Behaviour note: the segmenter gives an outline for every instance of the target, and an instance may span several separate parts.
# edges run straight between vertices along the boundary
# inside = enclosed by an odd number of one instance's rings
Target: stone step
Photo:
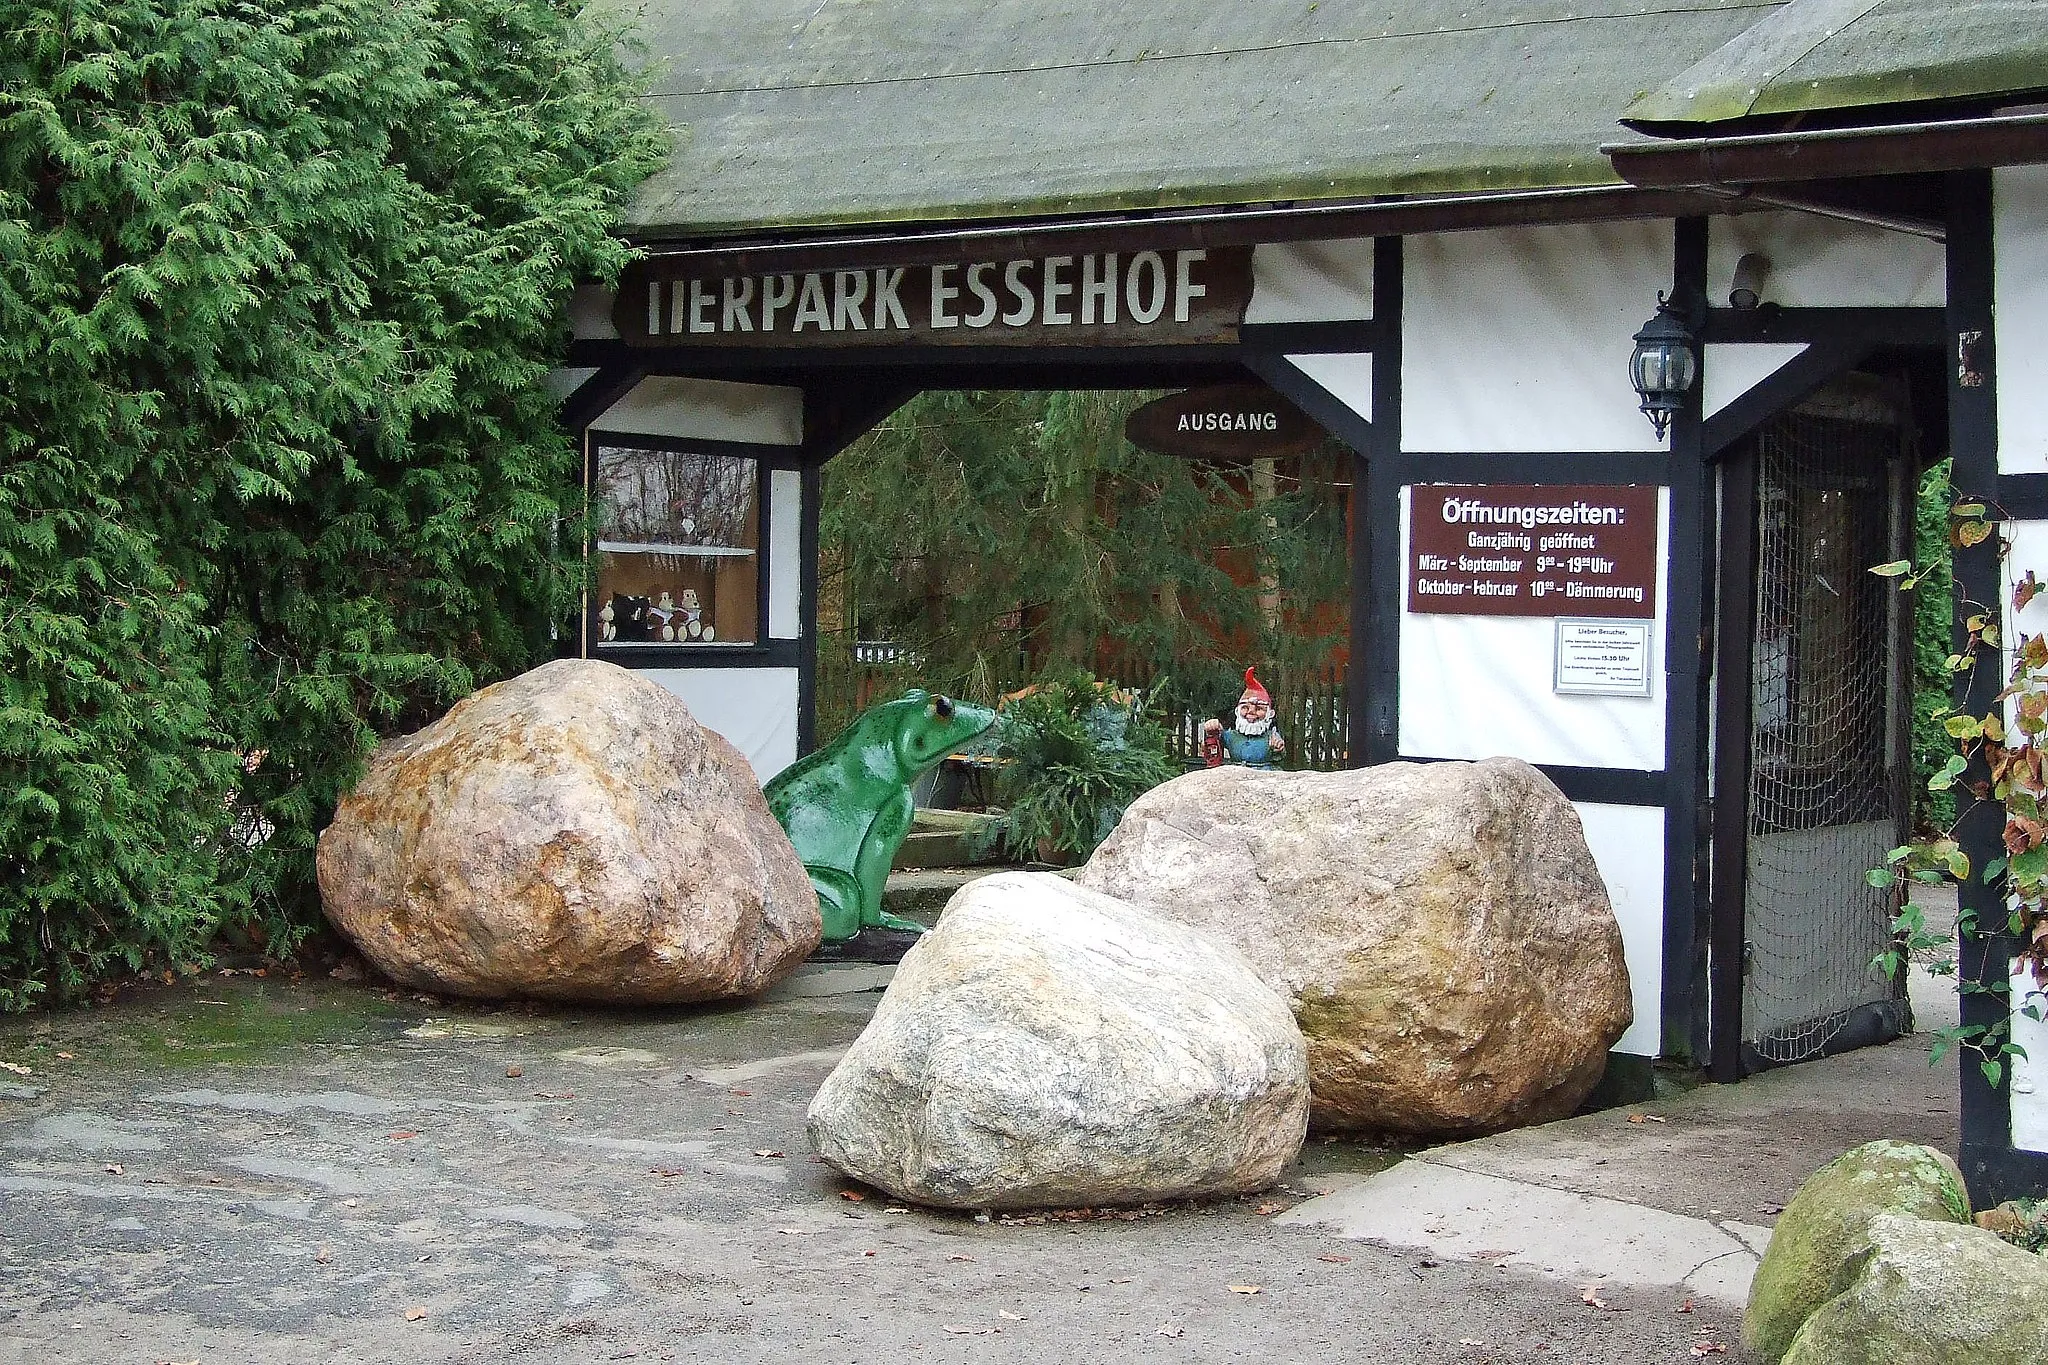
[[[970,882],[998,872],[1028,869],[1012,864],[907,869],[890,873],[884,892],[883,907],[886,911],[927,926],[935,925],[945,906],[955,892]],[[1053,869],[1036,864],[1029,870],[1054,871],[1072,877],[1079,869]]]
[[[895,856],[892,866],[898,869],[952,868],[1001,863],[1004,857],[999,841],[993,837],[990,829],[996,818],[977,813],[919,810],[912,829]]]

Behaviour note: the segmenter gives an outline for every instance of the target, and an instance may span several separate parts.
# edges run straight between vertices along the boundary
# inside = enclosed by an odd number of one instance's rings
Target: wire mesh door
[[[1889,942],[1889,898],[1865,877],[1903,837],[1899,738],[1907,709],[1895,669],[1901,618],[1897,592],[1867,570],[1893,557],[1902,513],[1894,491],[1908,436],[1900,413],[1882,390],[1837,388],[1774,420],[1757,437],[1757,573],[1751,664],[1751,723],[1746,853],[1743,1035],[1752,1066],[1789,1063],[1821,1055],[1853,1024],[1864,1041],[1897,1035],[1903,1022],[1902,989],[1870,967]]]

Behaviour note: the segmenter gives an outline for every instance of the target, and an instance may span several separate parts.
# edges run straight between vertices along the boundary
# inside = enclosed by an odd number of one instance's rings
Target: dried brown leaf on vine
[[[2041,590],[2043,585],[2039,582],[2033,570],[2029,569],[2019,581],[2015,583],[2013,591],[2013,603],[2016,610],[2024,609]]]

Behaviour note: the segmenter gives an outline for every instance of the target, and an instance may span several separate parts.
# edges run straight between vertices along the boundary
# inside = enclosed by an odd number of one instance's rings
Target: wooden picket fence
[[[1285,768],[1333,772],[1346,766],[1349,748],[1346,670],[1340,665],[1308,669],[1261,670],[1261,678],[1274,698],[1276,722],[1286,742]],[[818,734],[822,740],[833,735],[862,710],[921,682],[921,664],[911,651],[893,643],[865,641],[821,649],[817,682]],[[1209,714],[1168,698],[1160,715],[1175,756],[1189,767],[1202,766],[1201,729]],[[1157,669],[1101,657],[1089,669],[1095,676],[1149,692],[1159,680]],[[991,690],[997,697],[1018,690],[1030,681],[1019,663],[1017,679],[996,679]]]

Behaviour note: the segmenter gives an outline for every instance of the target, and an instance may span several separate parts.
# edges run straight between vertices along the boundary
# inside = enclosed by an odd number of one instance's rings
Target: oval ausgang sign
[[[1132,412],[1126,420],[1125,437],[1140,448],[1178,457],[1238,460],[1281,457],[1305,453],[1325,439],[1325,433],[1315,422],[1276,391],[1263,385],[1245,384],[1193,389],[1162,397]]]

